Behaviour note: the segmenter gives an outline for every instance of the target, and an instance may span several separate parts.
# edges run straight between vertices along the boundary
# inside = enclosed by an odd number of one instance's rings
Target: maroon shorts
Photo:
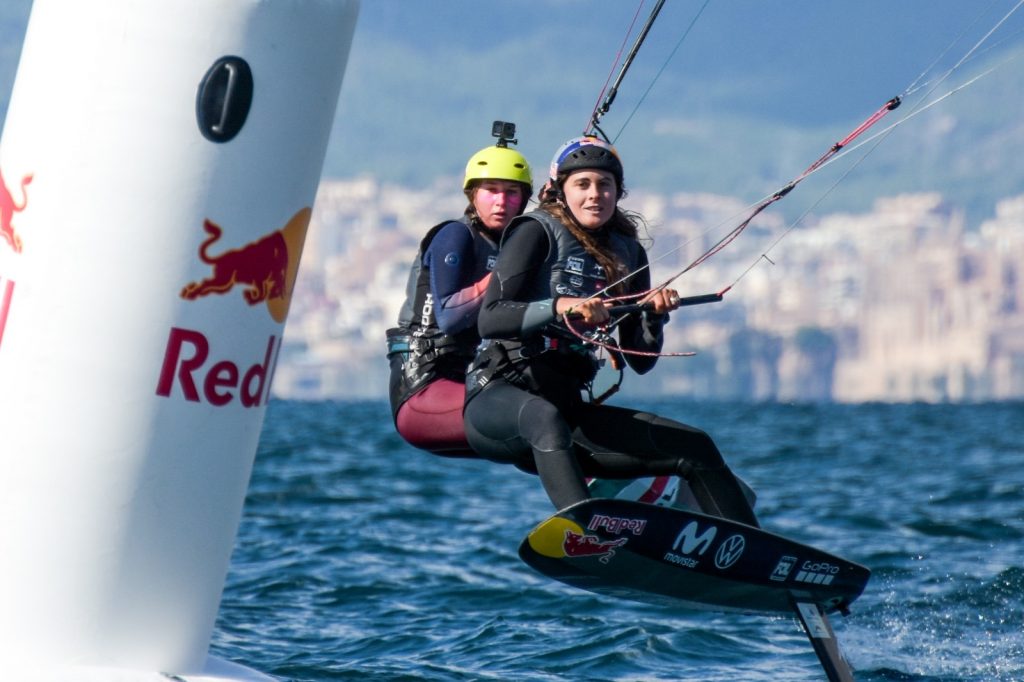
[[[399,434],[411,445],[434,453],[452,456],[475,456],[466,439],[463,421],[463,407],[465,396],[465,384],[441,378],[436,380],[407,400],[398,411],[396,425]]]

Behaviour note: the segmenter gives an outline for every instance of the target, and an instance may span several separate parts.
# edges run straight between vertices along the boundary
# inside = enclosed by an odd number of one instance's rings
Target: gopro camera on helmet
[[[503,147],[507,147],[509,142],[516,144],[519,142],[515,139],[516,129],[515,123],[500,121],[494,121],[492,127],[492,136],[499,138],[495,146]]]

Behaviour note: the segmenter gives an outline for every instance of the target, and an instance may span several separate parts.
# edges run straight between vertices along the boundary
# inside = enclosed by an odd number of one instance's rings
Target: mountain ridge
[[[797,0],[779,5],[739,0],[727,4],[667,3],[601,124],[623,154],[628,186],[657,192],[690,191],[736,196],[752,202],[780,188],[889,98],[915,80],[960,31],[984,32],[1003,10],[996,8],[978,20],[978,8],[950,0],[863,1],[853,13],[844,3]],[[484,6],[465,0],[435,3],[363,3],[324,168],[324,178],[372,176],[386,182],[423,188],[444,177],[460,177],[465,158],[490,142],[490,121],[500,118],[518,123],[520,147],[542,179],[551,153],[562,141],[582,132],[603,85],[633,13],[633,6],[589,0],[497,0]],[[988,217],[997,201],[1024,188],[1024,168],[1014,160],[1024,141],[1019,114],[1024,107],[1024,47],[1019,39],[992,45],[931,93],[931,100],[1007,59],[1014,60],[892,131],[861,164],[856,161],[869,147],[828,168],[778,208],[792,218],[824,200],[828,210],[864,210],[876,197],[903,192],[938,191],[979,220]],[[31,2],[14,0],[0,7],[0,114],[5,112]],[[959,46],[947,49],[946,62],[954,62],[978,36],[966,35]],[[908,114],[925,100],[906,101],[879,129]],[[700,11],[691,34],[678,41]],[[995,39],[1024,23],[1024,15]],[[932,68],[925,81],[952,64]],[[833,191],[829,186],[856,165]]]

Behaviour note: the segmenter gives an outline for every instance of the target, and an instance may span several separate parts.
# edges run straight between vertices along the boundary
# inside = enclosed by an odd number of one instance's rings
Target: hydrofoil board
[[[522,542],[519,549],[521,559],[536,570],[552,578],[583,589],[646,602],[675,604],[705,610],[793,614],[793,599],[820,605],[824,612],[844,611],[863,591],[871,573],[867,568],[804,544],[755,527],[693,511],[626,500],[596,498],[565,508],[538,525]]]

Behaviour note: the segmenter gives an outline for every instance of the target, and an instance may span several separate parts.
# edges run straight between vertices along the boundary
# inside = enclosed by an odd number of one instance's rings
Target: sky
[[[947,63],[960,57],[1017,0],[998,0],[984,13],[990,2],[954,0],[711,0],[668,0],[603,123],[620,145],[629,145],[632,133],[655,125],[683,127],[693,119],[741,117],[788,126],[839,129],[856,122],[914,81],[966,29],[965,39],[945,56]],[[445,126],[444,112],[418,109],[417,102],[432,101],[436,93],[447,93],[451,107],[471,111],[480,124],[460,116],[465,152],[487,141],[491,118],[514,120],[522,133],[521,147],[531,159],[547,159],[561,141],[581,132],[607,78],[639,3],[616,0],[447,1],[427,4],[383,0],[364,2],[339,107],[339,119],[331,149],[343,154],[350,144],[344,121],[361,121],[360,111],[374,111],[386,121],[390,110],[404,110],[411,122],[406,143],[418,133],[428,137]],[[627,125],[627,118],[649,86],[651,90]],[[681,45],[680,38],[699,12],[699,19]],[[648,1],[641,11],[641,24],[654,3]],[[1015,31],[1024,26],[1023,15],[1011,23]],[[408,57],[408,62],[397,68],[384,66]]]
[[[687,153],[719,154],[721,163],[763,185],[802,168],[835,140],[934,65],[932,75],[950,67],[1019,0],[668,0],[601,123],[623,154],[630,178],[646,179],[643,169],[674,154],[685,169]],[[537,168],[545,168],[556,147],[584,130],[624,43],[627,49],[655,3],[651,0],[363,0],[325,164],[325,177],[375,175],[389,180],[427,184],[438,176],[458,176],[468,156],[490,142],[491,121],[501,119],[517,123],[520,148]],[[17,59],[12,46],[23,32],[30,0],[3,0],[0,30],[14,32],[0,52],[0,86],[9,89]],[[1023,9],[990,40],[985,58],[1022,45]],[[722,175],[705,183],[725,193],[738,191],[735,178]],[[813,135],[813,150],[797,137]],[[693,183],[696,179],[681,172],[681,180]]]

